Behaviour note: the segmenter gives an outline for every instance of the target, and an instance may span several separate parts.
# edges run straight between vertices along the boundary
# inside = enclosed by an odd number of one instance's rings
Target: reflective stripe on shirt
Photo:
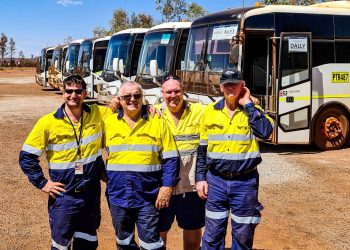
[[[211,152],[207,152],[207,156],[212,159],[216,159],[233,160],[245,160],[247,159],[260,157],[260,152],[258,151],[252,151],[254,152],[240,153],[227,153]]]
[[[153,172],[158,171],[162,169],[162,167],[160,164],[152,165],[133,164],[107,164],[107,171],[125,171],[144,172]]]
[[[25,144],[22,146],[22,150],[31,154],[38,155],[36,156],[41,156],[43,154],[43,150],[38,149],[32,146]]]
[[[113,145],[108,147],[109,152],[113,152],[128,151],[141,151],[154,152],[158,152],[161,150],[160,146],[156,145],[140,144],[122,144],[120,145]]]
[[[184,134],[182,135],[175,135],[174,138],[176,142],[179,141],[183,141],[198,140],[199,138],[199,134]]]
[[[97,157],[102,155],[102,149],[99,149],[98,153],[85,158],[80,159],[72,162],[49,162],[49,169],[56,170],[63,170],[73,168],[75,167],[76,162],[82,162],[84,166],[85,165],[94,162],[97,158]]]
[[[72,149],[77,148],[77,143],[74,141],[72,142],[60,144],[48,144],[46,150],[60,151]],[[102,132],[99,132],[99,133],[88,136],[85,137],[81,139],[81,144],[79,145],[85,145],[93,142],[97,140],[102,137]]]
[[[208,139],[209,143],[211,141],[249,141],[256,138],[255,137],[255,136],[251,134],[244,134],[246,135],[240,134],[208,134]]]

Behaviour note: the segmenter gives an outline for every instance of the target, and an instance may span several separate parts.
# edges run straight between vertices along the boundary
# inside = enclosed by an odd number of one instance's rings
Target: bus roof
[[[122,34],[126,34],[130,33],[128,34],[139,33],[145,33],[150,29],[144,28],[129,28],[131,29],[126,29],[113,34],[113,36],[116,35]]]
[[[239,8],[230,8],[222,11],[211,13],[202,17],[195,19],[192,24],[192,27],[197,26],[210,24],[212,23],[225,22],[233,20],[239,20],[240,16],[239,15],[256,8],[258,8],[261,6],[253,6],[255,7]]]
[[[350,8],[350,2],[348,1],[335,1],[331,2],[326,2],[310,5],[314,7],[318,7],[335,8]]]
[[[163,23],[152,27],[150,30],[151,31],[160,29],[164,29],[168,28],[172,29],[183,28],[190,28],[192,23],[193,22],[166,22],[168,23]]]
[[[261,8],[259,8],[253,9],[245,13],[245,18],[252,16],[271,13],[290,13],[317,14],[323,14],[344,15],[350,15],[350,9],[348,8],[344,8],[336,7],[338,8],[328,7],[326,8],[324,5],[323,7],[317,6],[306,6],[284,5],[269,5]]]
[[[59,46],[55,46],[54,49],[54,50],[58,50],[63,48],[63,46],[61,45],[57,45]]]
[[[78,39],[73,41],[72,41],[68,44],[75,44],[76,43],[80,44],[86,39]]]
[[[106,36],[104,37],[95,39],[93,43],[95,43],[101,41],[105,41],[110,40],[111,36]]]

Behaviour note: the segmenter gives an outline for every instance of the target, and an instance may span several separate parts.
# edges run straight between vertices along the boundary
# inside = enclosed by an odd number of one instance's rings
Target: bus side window
[[[336,41],[335,43],[336,59],[336,63],[350,63],[350,40],[348,41]]]
[[[137,74],[137,69],[140,53],[143,41],[144,36],[145,34],[141,33],[143,34],[137,34],[133,50],[131,62],[130,75],[133,76]]]

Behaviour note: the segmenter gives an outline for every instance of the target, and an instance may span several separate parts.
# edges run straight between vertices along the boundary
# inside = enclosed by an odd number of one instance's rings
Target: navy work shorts
[[[205,200],[200,199],[196,192],[188,192],[182,194],[176,195],[172,195],[170,200],[170,204],[168,208],[164,208],[160,210],[159,227],[160,232],[169,231],[173,222],[176,216],[179,227],[186,230],[195,230],[204,227],[205,223]]]

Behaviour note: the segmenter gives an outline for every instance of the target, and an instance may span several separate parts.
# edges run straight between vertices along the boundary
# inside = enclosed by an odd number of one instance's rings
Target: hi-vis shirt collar
[[[63,103],[60,108],[58,108],[54,115],[55,118],[60,119],[64,119],[65,116],[64,111],[65,104]],[[87,104],[83,103],[83,111],[90,113],[91,111],[90,107]]]
[[[148,109],[147,105],[142,105],[141,110],[141,118],[145,120],[149,119],[148,118]],[[118,117],[117,115],[118,119],[119,119],[123,118],[124,114],[124,112],[122,108],[119,108],[118,113]]]
[[[220,110],[222,111],[224,109],[225,105],[225,98],[222,99],[215,104],[214,107],[215,110]],[[240,105],[236,108],[240,110],[243,108],[240,106]]]

